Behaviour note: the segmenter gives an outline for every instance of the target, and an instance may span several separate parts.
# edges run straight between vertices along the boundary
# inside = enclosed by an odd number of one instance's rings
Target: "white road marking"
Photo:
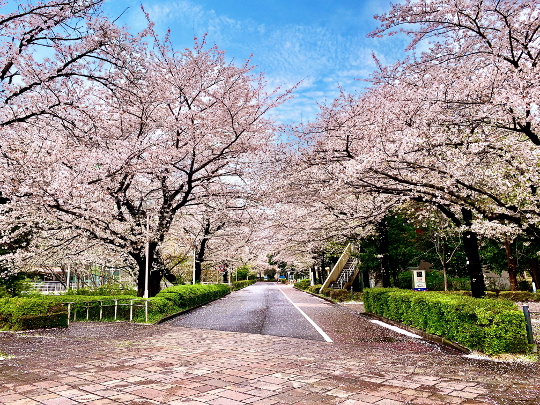
[[[421,339],[422,337],[413,333],[409,332],[405,330],[392,325],[390,325],[378,320],[372,320],[370,321],[379,325],[392,330],[398,333],[414,338],[419,338]]]
[[[311,324],[317,331],[325,340],[327,342],[333,342],[333,341],[316,323],[306,314],[289,298],[281,288],[278,288],[289,301]]]

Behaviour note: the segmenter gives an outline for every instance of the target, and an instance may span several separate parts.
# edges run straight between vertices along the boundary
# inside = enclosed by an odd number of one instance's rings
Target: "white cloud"
[[[330,101],[339,94],[338,85],[351,92],[360,90],[367,85],[357,79],[366,79],[376,67],[372,57],[374,52],[383,64],[392,61],[404,47],[404,43],[386,38],[369,39],[365,37],[375,24],[367,21],[366,17],[351,15],[348,10],[335,8],[336,12],[329,24],[323,25],[308,21],[302,24],[257,22],[250,18],[236,19],[231,9],[229,15],[219,14],[215,11],[188,0],[162,2],[158,0],[146,0],[155,2],[147,5],[143,0],[145,9],[156,24],[159,33],[171,28],[173,41],[178,49],[193,46],[193,36],[200,38],[206,33],[208,43],[226,51],[226,56],[242,62],[253,54],[252,63],[256,65],[256,71],[264,71],[270,88],[289,88],[301,81],[296,92],[296,98],[279,109],[284,121],[290,121],[291,117],[303,117],[304,121],[313,118],[318,110],[317,103]],[[130,24],[136,29],[144,28],[146,21],[140,11],[130,13]],[[389,7],[382,7],[380,1],[371,0],[369,4],[370,13],[383,12]],[[348,32],[339,23],[352,25],[357,28]],[[355,18],[360,20],[357,24]]]

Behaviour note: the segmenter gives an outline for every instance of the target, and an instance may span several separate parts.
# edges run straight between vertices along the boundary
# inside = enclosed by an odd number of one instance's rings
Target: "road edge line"
[[[397,333],[399,333],[412,338],[418,339],[422,339],[422,336],[416,334],[408,331],[404,329],[398,327],[384,322],[379,320],[371,320],[369,321],[378,325],[389,329]]]
[[[329,343],[333,343],[333,341],[315,322],[290,299],[282,289],[278,287],[278,288],[294,307],[304,316],[317,331],[325,340],[325,341]]]

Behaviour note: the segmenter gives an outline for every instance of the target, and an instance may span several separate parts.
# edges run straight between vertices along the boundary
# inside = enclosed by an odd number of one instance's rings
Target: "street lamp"
[[[149,240],[150,242],[149,233],[149,214],[147,211],[146,220],[146,244],[145,265],[145,287],[144,291],[143,298],[149,298],[149,263],[150,245]]]
[[[195,245],[195,241],[194,243],[193,254],[193,273],[192,284],[195,285],[196,283],[196,279],[197,263],[197,254]]]

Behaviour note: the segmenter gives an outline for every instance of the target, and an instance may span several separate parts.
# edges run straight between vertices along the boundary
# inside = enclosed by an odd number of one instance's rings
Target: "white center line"
[[[278,288],[289,301],[311,324],[317,331],[324,338],[326,342],[333,342],[333,341],[316,323],[306,314],[289,298],[281,288]]]

